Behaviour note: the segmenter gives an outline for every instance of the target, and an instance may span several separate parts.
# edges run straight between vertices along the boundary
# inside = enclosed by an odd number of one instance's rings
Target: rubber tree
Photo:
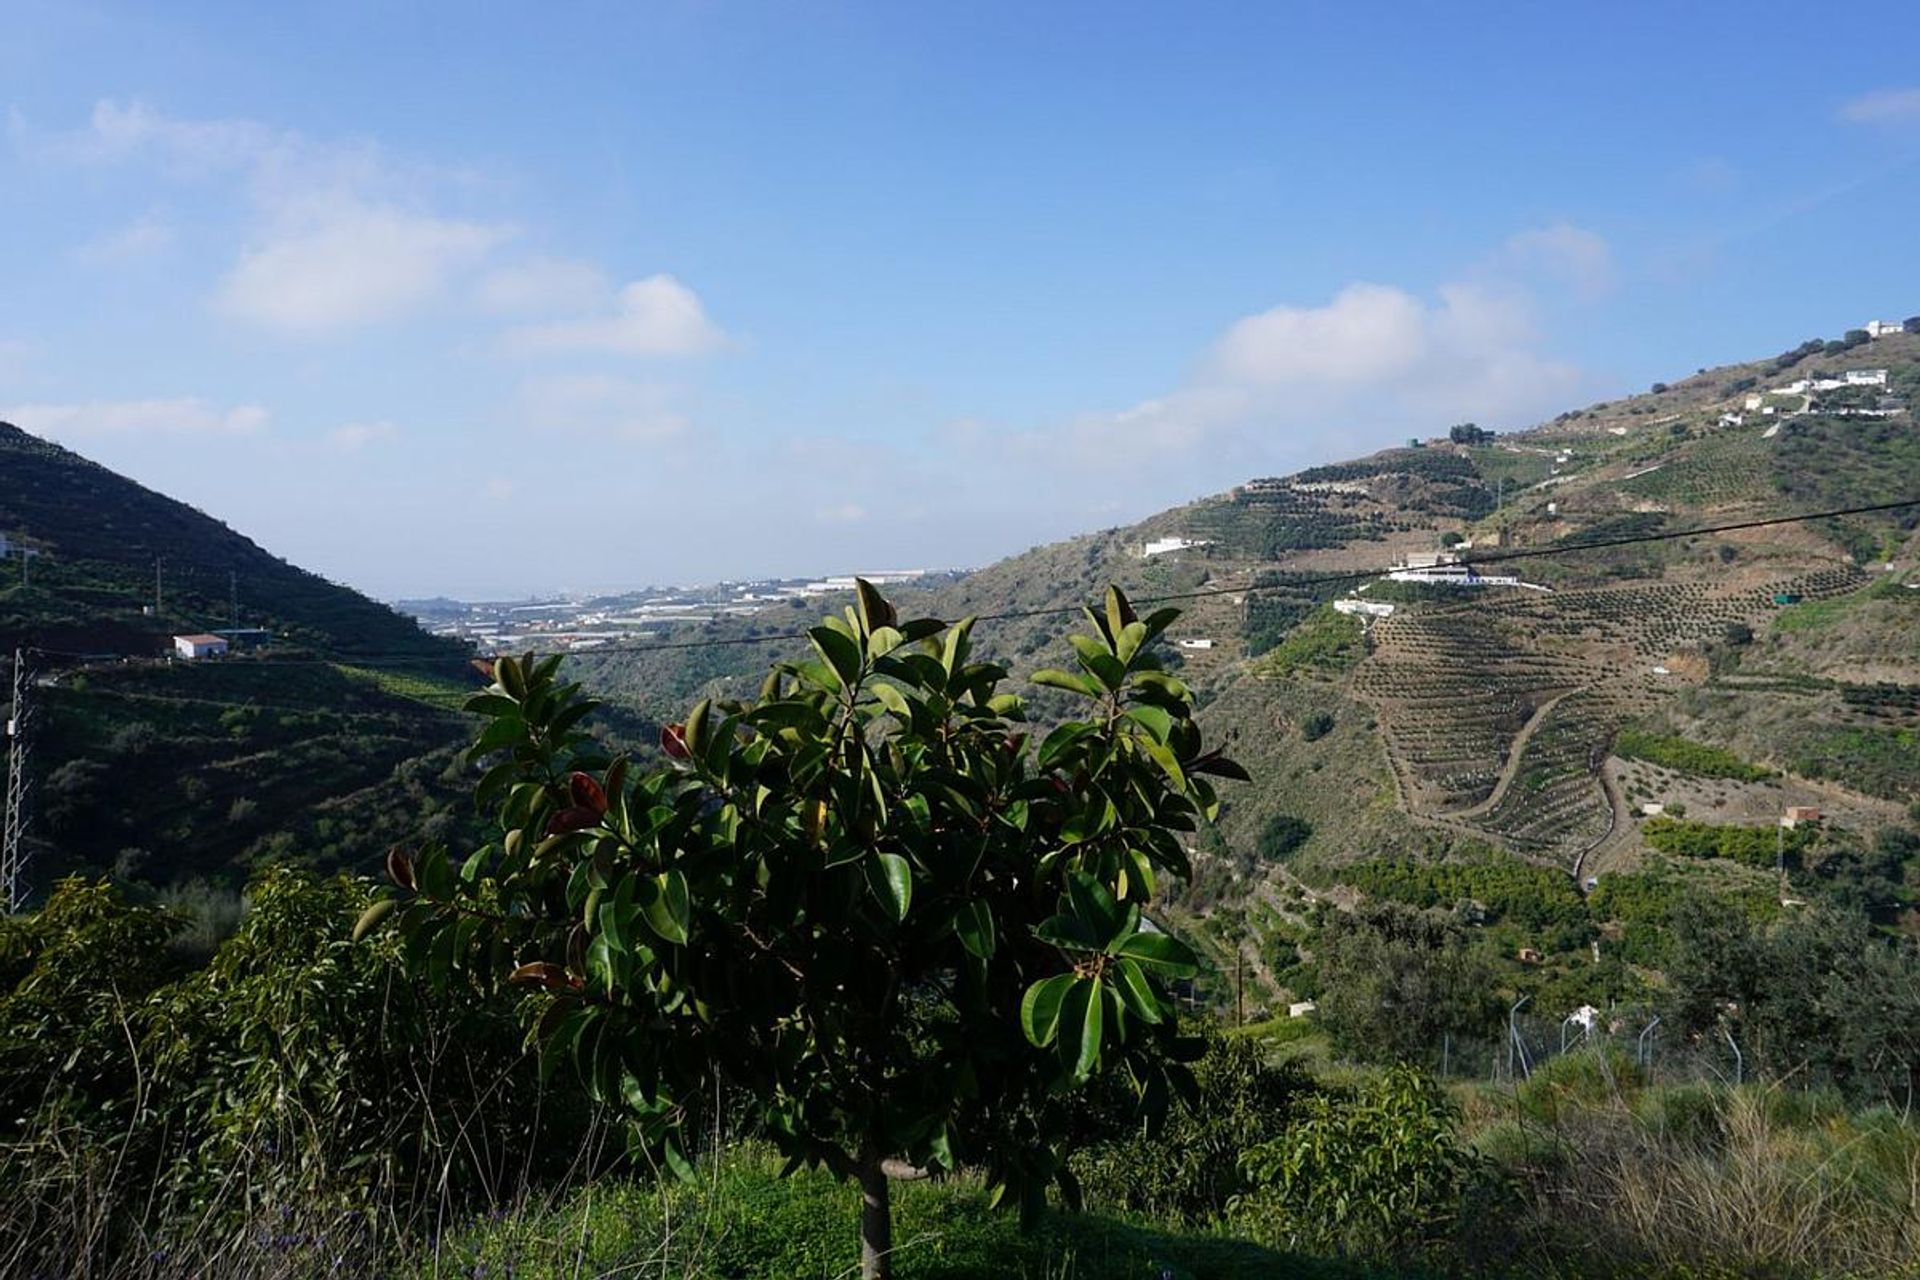
[[[1000,1201],[1035,1213],[1053,1186],[1078,1203],[1060,1146],[1070,1136],[1072,1091],[1099,1071],[1119,1072],[1149,1122],[1190,1085],[1199,1041],[1179,1035],[1167,983],[1195,973],[1194,954],[1145,915],[1168,878],[1188,874],[1182,835],[1218,806],[1208,775],[1245,778],[1238,765],[1202,747],[1188,688],[1163,670],[1154,650],[1175,611],[1139,618],[1118,589],[1071,640],[1079,668],[1034,675],[1080,709],[1036,743],[1002,666],[973,660],[970,622],[906,621],[864,581],[854,606],[809,631],[810,656],[773,667],[757,699],[702,703],[664,732],[654,765],[600,755],[581,725],[595,707],[554,658],[498,658],[491,687],[468,704],[479,716],[477,801],[497,818],[501,838],[460,858],[437,846],[392,855],[389,888],[360,928],[398,927],[411,963],[434,981],[501,981],[520,990],[543,1065],[630,1116],[634,1147],[686,1177],[696,1118],[720,1088],[797,1167],[823,1168],[860,1186],[863,1276],[876,1280],[891,1273],[891,1181],[979,1169]]]

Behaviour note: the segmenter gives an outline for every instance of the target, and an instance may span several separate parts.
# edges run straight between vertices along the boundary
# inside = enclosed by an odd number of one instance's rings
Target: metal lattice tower
[[[18,912],[28,894],[25,840],[28,794],[27,752],[30,709],[27,702],[29,686],[24,649],[16,649],[13,658],[11,710],[6,724],[8,744],[6,799],[4,834],[0,838],[0,890],[7,912]]]

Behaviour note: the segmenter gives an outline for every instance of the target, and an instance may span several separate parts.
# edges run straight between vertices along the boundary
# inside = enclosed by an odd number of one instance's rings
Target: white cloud
[[[607,306],[612,290],[603,272],[591,264],[564,259],[538,258],[488,271],[475,284],[475,299],[486,312],[504,315],[544,315],[591,312]]]
[[[347,198],[321,200],[283,212],[262,237],[246,248],[222,285],[217,300],[221,310],[234,317],[291,333],[318,333],[394,319],[440,296],[453,276],[479,263],[508,234],[501,228],[413,213]]]
[[[394,437],[398,430],[389,422],[374,422],[345,424],[330,431],[325,438],[328,446],[338,451],[348,453],[358,452],[370,444]]]
[[[1840,110],[1841,118],[1854,123],[1889,124],[1920,122],[1920,86],[1876,91],[1858,96],[1844,103]]]
[[[697,294],[671,275],[658,274],[630,283],[620,290],[610,314],[576,321],[524,328],[509,336],[510,345],[525,351],[596,351],[645,356],[694,355],[713,350],[726,342],[723,333],[710,321]]]
[[[448,175],[423,164],[398,160],[373,143],[321,143],[250,120],[187,120],[171,117],[143,103],[103,100],[95,106],[86,130],[42,139],[21,124],[17,127],[45,153],[77,164],[147,164],[178,181],[225,178],[237,183],[252,226],[215,293],[215,308],[233,318],[290,334],[320,334],[399,319],[442,296],[514,233],[510,226],[441,214],[433,205],[449,186]],[[81,255],[104,261],[164,246],[165,230],[154,222],[82,249]]]
[[[1422,303],[1400,289],[1364,283],[1347,286],[1327,305],[1319,307],[1280,306],[1236,322],[1215,345],[1209,361],[1213,375],[1222,381],[1257,386],[1286,386],[1306,383],[1341,385],[1394,377],[1424,358],[1428,323]]]
[[[155,215],[148,214],[121,228],[90,241],[75,251],[76,258],[85,265],[96,267],[113,266],[157,255],[172,247],[175,237],[172,227]]]
[[[859,504],[848,502],[818,508],[815,513],[817,521],[828,524],[851,524],[863,522],[867,517],[867,510]]]
[[[1617,279],[1610,245],[1601,235],[1569,223],[1563,222],[1526,230],[1509,238],[1496,261],[1496,271],[1540,274],[1553,282],[1570,286],[1580,298],[1591,301],[1612,291]]]
[[[1539,293],[1550,289],[1588,299],[1612,284],[1611,254],[1600,236],[1565,223],[1517,234],[1460,279],[1424,294],[1380,283],[1351,283],[1322,304],[1283,304],[1233,322],[1207,347],[1184,384],[1117,411],[1091,414],[1037,430],[994,433],[976,426],[948,437],[957,453],[976,460],[1009,455],[1055,467],[1064,461],[1175,497],[1181,486],[1212,489],[1234,478],[1374,449],[1405,436],[1436,434],[1465,419],[1500,428],[1523,425],[1565,408],[1588,388],[1580,368],[1548,354],[1535,312]]]
[[[50,439],[77,440],[107,436],[158,435],[249,435],[264,429],[271,415],[259,405],[242,405],[221,409],[200,398],[185,398],[52,404],[25,404],[0,408],[0,418]]]
[[[673,388],[610,375],[569,375],[533,379],[522,386],[519,399],[526,421],[544,430],[653,443],[665,442],[688,434],[691,421],[677,405],[678,394]]]
[[[56,140],[55,147],[75,159],[94,162],[116,162],[141,154],[152,154],[172,170],[192,176],[209,171],[249,167],[275,151],[298,147],[297,137],[248,120],[186,121],[168,117],[141,102],[121,103],[105,98],[94,105],[88,128],[83,134]]]

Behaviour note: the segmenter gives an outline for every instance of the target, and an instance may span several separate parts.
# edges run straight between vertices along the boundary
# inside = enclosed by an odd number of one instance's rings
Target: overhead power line
[[[1760,518],[1687,529],[1632,534],[1476,555],[1463,563],[1472,568],[1566,555],[1588,551],[1666,542],[1920,507],[1920,497],[1784,516]],[[1208,588],[1131,598],[1135,605],[1171,604],[1225,596],[1241,597],[1275,591],[1297,592],[1301,589],[1379,578],[1395,570],[1390,566],[1292,577],[1277,583]],[[703,637],[688,640],[609,644],[569,652],[569,657],[666,652],[805,641],[806,631],[785,631],[747,636]],[[366,655],[331,658],[267,659],[274,665],[348,666],[353,667],[449,665],[459,658],[416,655]],[[973,615],[975,623],[989,623],[1079,613],[1081,604],[1016,609]],[[31,647],[30,652],[73,659],[96,658],[100,655]]]

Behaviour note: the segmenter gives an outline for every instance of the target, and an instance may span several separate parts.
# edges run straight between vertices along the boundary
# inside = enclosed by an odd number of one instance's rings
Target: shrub
[[[1195,1066],[1196,1092],[1190,1103],[1171,1112],[1159,1132],[1134,1131],[1079,1150],[1071,1163],[1090,1208],[1113,1209],[1191,1224],[1209,1223],[1225,1213],[1232,1199],[1249,1188],[1240,1161],[1243,1153],[1285,1129],[1318,1087],[1300,1067],[1289,1061],[1269,1063],[1264,1045],[1251,1037],[1212,1037],[1207,1053]]]
[[[1235,1223],[1266,1243],[1400,1257],[1447,1243],[1457,1231],[1470,1187],[1482,1175],[1483,1165],[1456,1137],[1456,1113],[1438,1084],[1422,1072],[1403,1065],[1364,1080],[1350,1092],[1317,1095],[1307,1100],[1303,1117],[1283,1135],[1246,1151],[1242,1169],[1252,1189],[1236,1204]]]
[[[1256,846],[1259,858],[1271,862],[1281,861],[1302,847],[1311,836],[1313,828],[1309,822],[1294,815],[1276,813],[1270,815],[1262,827]]]
[[[1746,782],[1763,780],[1774,776],[1773,771],[1744,761],[1729,751],[1676,736],[1664,735],[1628,728],[1620,731],[1614,743],[1614,754],[1623,758],[1641,759],[1667,768],[1701,777],[1724,778]],[[1729,643],[1742,644],[1752,641],[1752,633],[1744,624],[1730,623],[1726,632]]]

